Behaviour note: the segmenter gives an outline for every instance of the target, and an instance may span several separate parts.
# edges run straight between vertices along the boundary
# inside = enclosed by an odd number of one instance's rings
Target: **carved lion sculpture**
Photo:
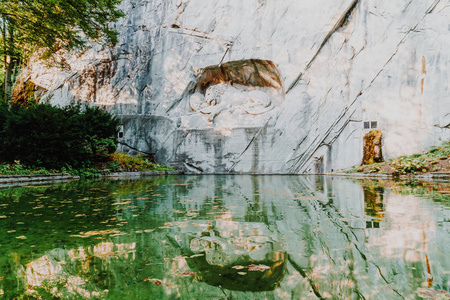
[[[202,94],[198,93],[193,94],[190,99],[190,106],[193,111],[209,115],[208,121],[212,122],[214,118],[224,111],[228,111],[232,113],[236,110],[241,109],[246,113],[252,115],[259,115],[267,112],[273,109],[272,98],[267,94],[261,91],[256,90],[252,91],[242,91],[228,84],[220,84],[210,86],[206,91],[204,97]]]

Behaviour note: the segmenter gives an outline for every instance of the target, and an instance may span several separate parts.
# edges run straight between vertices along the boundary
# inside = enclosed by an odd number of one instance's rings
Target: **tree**
[[[10,162],[19,160],[26,165],[53,168],[60,168],[66,165],[77,167],[87,166],[91,163],[106,160],[116,149],[117,136],[120,120],[111,114],[98,107],[82,107],[78,105],[73,106],[59,107],[48,104],[35,104],[27,106],[13,104],[9,107],[4,103],[0,108],[0,157]]]
[[[117,33],[108,25],[124,15],[116,7],[122,0],[2,0],[0,4],[1,47],[0,54],[4,69],[4,83],[3,87],[6,100],[10,98],[13,74],[18,66],[37,50],[42,49],[42,58],[48,58],[61,49],[71,50],[76,48],[81,49],[85,46],[87,39],[95,40],[99,42],[117,43]]]

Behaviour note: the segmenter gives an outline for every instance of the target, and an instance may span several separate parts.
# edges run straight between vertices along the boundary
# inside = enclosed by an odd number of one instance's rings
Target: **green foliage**
[[[437,160],[442,159],[447,159],[450,155],[450,142],[444,142],[441,146],[437,147],[433,147],[428,151],[424,153],[420,154],[414,154],[410,156],[403,156],[391,161],[391,164],[394,169],[394,173],[400,174],[405,173],[426,172],[431,169],[431,170],[436,171],[438,167],[432,166],[437,163]]]
[[[432,147],[426,154],[428,157],[436,159],[448,159],[446,158],[450,157],[450,141],[442,143],[442,146],[436,147]]]
[[[0,102],[0,133],[6,122],[7,118],[9,114],[9,109],[8,105],[3,102]],[[1,134],[0,137],[1,139]]]
[[[116,139],[118,131],[119,121],[118,119],[114,118],[108,113],[96,107],[95,108],[87,107],[80,116],[79,122],[82,124],[89,124],[89,126],[84,126],[84,134],[92,156],[94,156],[95,161],[106,161],[111,153],[113,153],[116,149]]]
[[[122,169],[119,163],[120,162],[114,161],[108,161],[105,165],[106,170],[108,170],[110,172],[118,172],[122,171]]]
[[[373,165],[370,170],[370,173],[381,173],[382,171],[381,167],[378,165]]]
[[[116,138],[119,124],[119,120],[97,107],[85,107],[84,111],[80,106],[69,106],[62,108],[52,106],[48,104],[25,106],[13,105],[10,109],[0,108],[0,153],[0,157],[9,161],[19,160],[26,165],[51,168],[60,168],[68,165],[78,168],[84,168],[96,162],[103,160],[116,150]]]
[[[20,163],[20,161],[15,161],[14,164],[1,164],[0,167],[0,174],[5,175],[47,175],[51,174],[51,172],[42,167],[40,168],[28,168]]]
[[[83,49],[89,39],[98,42],[117,43],[117,32],[109,25],[124,15],[116,8],[122,0],[9,0],[0,2],[0,61],[5,63],[4,84],[1,94],[3,98],[9,101],[15,76],[19,73],[19,67],[32,54],[40,50],[41,58],[47,59],[60,50]]]
[[[407,173],[413,173],[413,174],[418,171],[425,172],[427,171],[428,166],[428,162],[425,157],[419,156],[412,156],[408,157],[401,157],[397,159],[391,161],[391,165],[394,169],[394,173],[400,174]]]
[[[356,166],[351,169],[345,171],[345,173],[349,174],[354,173],[360,173],[364,171],[364,170],[363,166]]]
[[[12,39],[12,43],[7,46],[17,48],[30,52],[43,47],[48,55],[62,48],[72,49],[81,47],[85,45],[85,41],[84,36],[90,39],[98,40],[103,39],[108,42],[117,43],[117,33],[110,27],[110,23],[115,21],[124,15],[115,7],[120,4],[121,0],[69,0],[65,1],[55,0],[7,0],[0,3],[0,17],[7,32],[3,39],[7,40]],[[10,48],[8,52],[12,52]]]
[[[418,172],[438,171],[440,169],[436,166],[439,160],[444,160],[450,158],[450,141],[448,141],[439,146],[432,147],[428,152],[415,154],[408,156],[402,156],[396,159],[389,160],[389,165],[393,170],[393,174],[399,175],[402,174],[415,174]],[[367,166],[369,170],[363,173],[369,173],[382,172],[380,164],[373,164],[371,165],[367,165],[356,167],[352,169],[347,171],[347,173],[363,172]]]
[[[128,171],[175,171],[171,168],[163,165],[156,164],[147,159],[146,159],[141,156],[132,156],[128,154],[124,153],[114,153],[112,156],[114,162],[116,162],[123,170]]]
[[[84,168],[74,169],[70,168],[68,173],[71,175],[75,176],[79,176],[82,179],[99,178],[101,173],[99,169],[95,168]]]

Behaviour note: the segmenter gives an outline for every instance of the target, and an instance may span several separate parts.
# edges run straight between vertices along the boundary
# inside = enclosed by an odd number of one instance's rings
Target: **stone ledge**
[[[151,176],[168,175],[178,175],[183,174],[182,172],[178,171],[144,171],[140,172],[119,172],[107,174],[103,174],[100,176],[101,178],[116,177],[147,177]]]
[[[79,180],[80,176],[65,175],[53,174],[47,175],[0,175],[0,187],[4,184],[18,183],[27,182],[37,182],[50,181],[73,180]],[[114,177],[112,178],[129,177],[144,177],[166,175],[178,175],[183,173],[179,171],[145,171],[143,172],[119,172],[107,174],[99,174],[97,178],[107,178]]]
[[[51,175],[18,175],[4,176],[0,176],[0,184],[18,183],[25,182],[31,182],[50,181],[71,180],[77,180],[81,178],[79,176],[65,175],[59,175],[53,174]]]

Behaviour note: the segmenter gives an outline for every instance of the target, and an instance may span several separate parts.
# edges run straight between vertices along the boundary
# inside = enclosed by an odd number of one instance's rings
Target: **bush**
[[[163,165],[156,164],[147,159],[140,156],[132,156],[126,153],[113,153],[112,156],[112,162],[116,164],[116,168],[119,167],[123,170],[128,171],[175,171],[171,168]]]
[[[10,161],[19,160],[24,164],[31,166],[43,166],[49,168],[60,168],[66,166],[83,167],[106,158],[115,151],[119,120],[108,113],[97,107],[93,108],[89,107],[82,109],[79,105],[60,108],[45,104],[36,104],[28,106],[14,105],[10,108],[0,107],[0,157]]]
[[[427,161],[425,157],[419,155],[419,156],[415,155],[415,156],[406,157],[404,156],[394,160],[392,160],[391,165],[394,169],[394,173],[399,174],[409,173],[413,173],[413,175],[416,171],[427,172],[428,161]]]
[[[1,134],[9,115],[9,111],[8,106],[4,103],[0,102],[0,143],[2,138]]]
[[[109,154],[115,152],[117,142],[118,128],[120,124],[119,120],[108,113],[96,107],[95,108],[87,107],[80,116],[80,123],[85,124],[84,128],[85,132],[84,133],[90,150],[96,161],[100,160],[105,161],[109,158]]]
[[[30,174],[37,175],[48,175],[52,173],[44,168],[34,169],[29,169],[24,166],[19,162],[21,161],[15,161],[14,164],[0,164],[0,174],[3,175],[32,175]]]

